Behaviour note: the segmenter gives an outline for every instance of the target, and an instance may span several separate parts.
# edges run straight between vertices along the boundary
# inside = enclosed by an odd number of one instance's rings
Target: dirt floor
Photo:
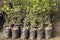
[[[0,40],[31,40],[29,39],[24,39],[16,38],[18,39],[9,38],[7,39],[3,37],[3,32],[0,32]],[[60,40],[60,37],[58,36],[53,38],[47,39],[50,40]],[[43,40],[47,40],[45,39],[40,39]],[[34,39],[32,40],[36,40],[38,39]]]

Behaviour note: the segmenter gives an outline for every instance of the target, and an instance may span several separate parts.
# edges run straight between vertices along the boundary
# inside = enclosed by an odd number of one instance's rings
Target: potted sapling
[[[17,22],[14,22],[14,27],[12,29],[12,38],[18,38],[19,36],[19,27]],[[14,21],[17,21],[15,18]]]
[[[29,28],[27,27],[27,23],[28,21],[26,17],[24,20],[24,26],[21,30],[21,38],[23,39],[27,39],[29,36]]]
[[[37,21],[40,23],[36,26],[38,26],[37,33],[37,39],[40,40],[45,36],[44,32],[43,23],[43,19],[40,14],[40,17]]]
[[[21,34],[20,33],[20,29],[19,24],[21,20],[22,16],[21,18],[20,11],[20,6],[18,2],[21,2],[18,0],[19,1],[15,0],[17,1],[13,0],[10,0],[10,1],[12,4],[12,9],[14,10],[12,10],[14,14],[12,18],[13,24],[14,22],[14,27],[12,29],[12,38],[18,38]]]
[[[8,20],[8,25],[10,21],[10,23],[11,23],[15,22],[13,20],[14,13],[18,11],[19,9],[20,11],[20,7],[17,5],[11,4],[13,5],[8,4],[4,4],[2,8],[0,9],[2,10],[6,13],[6,17]],[[12,9],[11,7],[12,5]],[[13,21],[14,22],[12,22],[12,21]]]
[[[44,0],[40,2],[44,3],[41,5],[41,10],[40,11],[43,15],[43,20],[45,21],[43,21],[45,25],[44,25],[45,30],[45,36],[48,40],[49,36],[47,38],[47,35],[49,35],[49,31],[47,33],[47,29],[48,30],[52,30],[52,26],[51,28],[52,24],[50,24],[50,18],[49,20],[50,16],[49,18],[50,15],[49,15],[51,11],[51,10],[55,5],[56,7],[56,3],[52,1],[48,0]],[[47,26],[49,27],[45,27],[45,26]],[[47,5],[47,6],[46,7],[46,5]],[[51,32],[50,33],[51,35]]]
[[[23,24],[24,24],[22,29],[21,30],[21,38],[25,38],[23,39],[29,38],[29,27],[27,26],[28,22],[28,17],[29,19],[28,15],[29,17],[29,12],[30,8],[29,4],[26,4],[30,1],[27,0],[25,1],[24,1],[21,3],[25,6],[22,6],[23,11],[22,9],[22,11],[26,13],[23,14],[24,19],[23,17],[24,21],[23,19]]]
[[[13,14],[10,8],[10,5],[8,5],[4,4],[2,8],[1,6],[1,10],[5,12],[5,19],[6,21],[3,28],[4,30],[4,36],[5,38],[9,38],[11,35],[11,26],[10,25],[12,24],[10,24],[12,16],[14,16],[11,14]]]
[[[50,38],[51,37],[52,27],[52,23],[50,21],[50,14],[51,10],[55,5],[56,7],[56,2],[53,2],[52,0],[52,2],[49,0],[48,1],[46,0],[43,2],[44,4],[43,8],[44,6],[44,10],[42,11],[44,16],[43,15],[44,19],[44,24],[46,24],[45,27],[45,35],[46,39]],[[48,5],[49,4],[49,6],[45,6]],[[46,3],[48,4],[45,4]]]
[[[19,24],[21,20],[21,18],[19,17],[21,17],[19,13],[15,13],[17,14],[14,14],[13,18],[14,26],[12,29],[12,38],[19,38],[21,34]]]
[[[36,23],[31,23],[30,34],[30,39],[35,39],[37,34],[37,31],[35,27],[34,29],[35,24]],[[32,25],[34,24],[34,26]]]
[[[37,35],[37,31],[36,28],[34,28],[36,25],[36,17],[37,19],[36,15],[33,15],[36,13],[29,13],[28,17],[28,21],[29,21],[31,25],[30,24],[30,28],[29,35],[30,33],[29,38],[31,39],[35,39]]]
[[[20,21],[21,23],[21,18],[22,18],[19,12],[19,10],[17,14],[16,12],[13,17],[14,26],[12,30],[12,38],[19,38],[21,35],[21,29],[19,25]]]
[[[52,23],[48,22],[45,23],[48,24],[45,28],[45,38],[48,39],[52,37]]]
[[[12,38],[18,38],[19,37],[19,28],[17,27],[17,25],[19,22],[18,22],[19,21],[19,17],[15,14],[16,12],[20,11],[20,6],[19,5],[17,5],[17,3],[15,1],[10,0],[11,3],[9,3],[10,7],[11,10],[10,11],[12,11],[12,16],[11,17],[12,19],[11,20],[12,20],[12,22],[10,22],[14,24],[14,27],[12,28]],[[17,13],[19,15],[19,14]],[[17,18],[18,17],[18,19]],[[18,20],[18,21],[17,20]]]

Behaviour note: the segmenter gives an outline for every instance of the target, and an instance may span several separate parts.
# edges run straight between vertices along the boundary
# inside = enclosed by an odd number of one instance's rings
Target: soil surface
[[[0,40],[31,40],[29,39],[24,39],[16,38],[18,39],[8,38],[8,39],[3,37],[3,32],[0,32]],[[60,36],[56,36],[56,37],[48,39],[49,40],[60,40]],[[43,38],[42,40],[47,40]],[[38,39],[33,39],[36,40]]]

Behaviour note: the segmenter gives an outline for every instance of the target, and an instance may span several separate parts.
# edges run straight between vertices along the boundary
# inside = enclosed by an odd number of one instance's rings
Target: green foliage
[[[15,22],[19,22],[23,17],[24,19],[27,18],[27,19],[30,23],[32,27],[36,25],[36,21],[41,22],[41,20],[46,20],[50,17],[49,14],[50,16],[50,12],[52,8],[52,7],[56,6],[56,3],[51,0],[10,0],[10,1],[12,4],[12,8],[10,8],[10,5],[2,5],[4,6],[0,9],[3,10],[5,13],[6,11],[7,17],[9,20],[11,19]],[[24,14],[18,14],[20,13],[16,14],[14,14],[20,10],[22,12],[19,12]],[[49,24],[48,20],[46,23],[48,22]],[[19,20],[19,21],[18,21],[18,20]]]
[[[55,6],[56,6],[56,3],[50,0],[44,0],[42,2],[43,3],[43,6],[41,11],[43,13],[45,24],[47,23],[49,25],[50,24],[50,19],[49,19],[50,18],[50,13],[52,8]],[[45,20],[46,20],[46,21]],[[49,20],[49,21],[48,20]]]
[[[12,5],[12,7],[11,9],[9,4],[8,4],[4,4],[2,8],[1,6],[1,10],[5,12],[6,14],[5,18],[6,16],[6,21],[8,18],[9,22],[7,23],[11,23],[10,24],[14,22],[15,22],[13,18],[14,17],[16,12],[20,10],[20,6],[16,5]],[[20,20],[19,17],[18,19]],[[5,1],[3,2],[5,3]],[[16,19],[16,21],[17,21],[17,20]]]

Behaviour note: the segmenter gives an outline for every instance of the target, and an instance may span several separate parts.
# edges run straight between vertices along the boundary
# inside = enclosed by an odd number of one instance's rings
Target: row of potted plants
[[[26,38],[33,39],[37,39],[35,38],[39,39],[46,38],[47,39],[52,37],[52,27],[44,28],[46,29],[42,28],[44,29],[40,28],[36,28],[38,29],[34,28],[32,31],[31,29],[27,27],[28,28],[19,28],[19,26],[15,25],[15,27],[11,28],[13,27],[5,27],[4,30],[4,36],[2,37],[7,38],[12,38],[10,37],[14,38],[18,38],[21,37],[23,39],[28,39]]]
[[[49,33],[50,33],[50,30],[52,30],[51,26],[52,26],[52,23],[51,23],[50,13],[51,13],[51,9],[52,9],[52,7],[54,7],[56,4],[56,3],[50,0],[44,0],[42,1],[42,0],[17,0],[15,1],[15,0],[10,0],[10,3],[9,4],[6,4],[6,1],[4,1],[3,7],[1,7],[1,10],[4,11],[6,15],[5,16],[6,21],[4,25],[6,25],[4,26],[4,36],[7,36],[8,37],[9,34],[10,34],[10,31],[12,33],[12,37],[15,38],[19,36],[19,34],[21,32],[22,35],[22,38],[24,38],[28,36],[27,34],[30,34],[30,38],[35,38],[35,36],[37,36],[38,35],[38,39],[41,38],[44,30],[43,29],[45,29],[45,32],[44,33],[46,34],[46,38],[49,38],[49,36],[50,34]],[[18,28],[16,24],[18,24],[19,26]],[[7,33],[8,35],[6,35]],[[37,35],[35,35],[36,33]],[[27,33],[30,32],[30,33]],[[21,26],[23,26],[21,27]],[[37,28],[37,27],[39,27]],[[19,30],[19,29],[21,29]],[[11,30],[13,30],[11,31]],[[21,30],[23,30],[21,31]],[[12,29],[11,29],[12,28]],[[30,30],[30,31],[29,31]],[[38,33],[38,34],[37,34]]]

